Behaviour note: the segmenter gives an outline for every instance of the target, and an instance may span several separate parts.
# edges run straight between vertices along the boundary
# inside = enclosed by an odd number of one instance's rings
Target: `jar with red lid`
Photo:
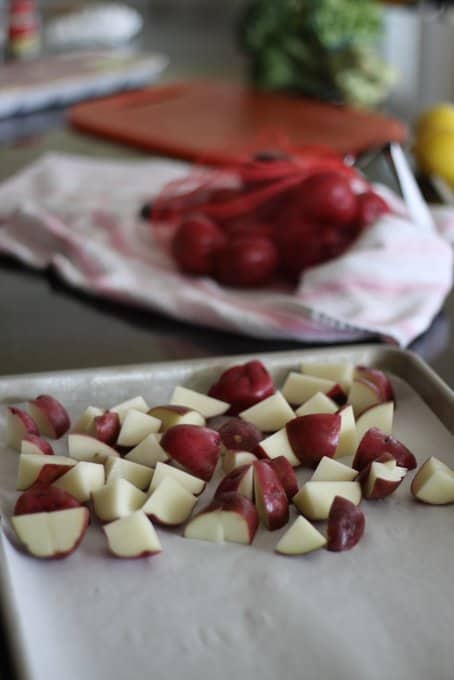
[[[38,54],[41,44],[40,37],[41,31],[39,15],[36,0],[10,0],[9,5],[8,46],[8,55],[12,58],[19,59],[23,59],[35,56]]]

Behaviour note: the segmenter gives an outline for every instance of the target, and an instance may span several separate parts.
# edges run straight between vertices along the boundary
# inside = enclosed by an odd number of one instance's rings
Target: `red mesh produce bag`
[[[184,179],[169,183],[153,203],[151,213],[152,230],[158,238],[169,245],[180,268],[187,273],[210,276],[227,285],[261,285],[280,278],[295,281],[303,270],[341,254],[367,225],[363,217],[365,210],[359,211],[358,195],[365,195],[372,190],[366,180],[339,156],[328,148],[316,146],[295,150],[284,148],[256,153],[251,157],[246,154],[231,165],[213,169],[196,167]],[[244,251],[245,264],[238,263],[237,269],[250,270],[259,256],[258,251],[267,252],[269,272],[250,281],[240,271],[227,278],[224,273]],[[186,261],[197,248],[203,249],[206,264],[191,267]],[[193,222],[202,218],[205,225],[186,226],[187,237],[176,246],[178,231],[189,219]],[[274,249],[275,255],[269,255],[270,248]],[[191,230],[196,233],[191,242]],[[264,240],[272,245],[265,248]],[[187,256],[181,260],[183,250]]]

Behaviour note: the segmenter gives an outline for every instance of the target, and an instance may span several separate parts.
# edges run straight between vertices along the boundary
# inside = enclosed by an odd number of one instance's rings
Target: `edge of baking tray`
[[[195,359],[188,359],[104,367],[0,376],[0,403],[6,403],[8,397],[2,394],[2,383],[8,390],[13,384],[15,390],[29,392],[34,388],[33,383],[47,379],[96,376],[97,380],[116,380],[127,377],[134,373],[142,374],[145,370],[162,373],[167,373],[172,370],[185,368],[189,376],[199,369],[221,368],[258,357],[276,369],[294,361],[296,365],[301,358],[319,360],[326,356],[327,361],[334,359],[362,363],[388,371],[406,381],[420,396],[448,430],[454,434],[454,391],[418,356],[410,351],[382,345],[371,344],[369,345],[349,345],[275,352],[223,356]],[[27,667],[26,656],[22,650],[23,644],[19,623],[19,616],[12,596],[8,587],[9,575],[3,571],[0,580],[0,595],[7,608],[9,618],[6,633],[13,660],[20,680],[25,680],[30,677]],[[5,562],[3,546],[0,539],[0,554]]]
[[[215,367],[224,368],[233,364],[259,358],[274,368],[278,368],[294,360],[296,365],[303,355],[307,359],[322,360],[325,356],[327,361],[338,360],[350,361],[356,364],[362,363],[386,370],[405,380],[416,391],[449,431],[454,433],[454,392],[422,358],[410,351],[378,344],[366,344],[362,345],[342,345],[277,352],[230,355],[194,359],[190,358],[167,361],[65,370],[0,376],[0,405],[12,400],[15,395],[4,396],[1,383],[9,385],[14,384],[14,389],[28,393],[33,389],[33,382],[52,381],[56,378],[95,377],[97,381],[126,379],[132,374],[147,371],[163,373],[184,368],[189,376],[198,370],[209,369]]]
[[[24,643],[19,625],[20,617],[19,612],[12,591],[9,570],[10,568],[7,561],[3,542],[8,540],[3,526],[3,522],[0,517],[0,562],[2,566],[0,577],[0,600],[5,604],[0,619],[3,625],[5,636],[4,644],[7,649],[9,666],[14,668],[14,680],[29,680],[32,677],[28,665],[27,656],[24,651]],[[13,680],[10,676],[7,680]],[[2,668],[2,672],[6,669]]]

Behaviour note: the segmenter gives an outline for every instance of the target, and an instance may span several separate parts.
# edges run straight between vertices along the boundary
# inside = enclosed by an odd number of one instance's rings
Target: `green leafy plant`
[[[255,0],[248,6],[241,25],[241,42],[250,58],[252,79],[259,88],[270,90],[281,90],[304,94],[327,100],[365,106],[374,106],[385,98],[393,81],[393,73],[376,54],[375,45],[381,31],[381,11],[377,2],[369,0]]]

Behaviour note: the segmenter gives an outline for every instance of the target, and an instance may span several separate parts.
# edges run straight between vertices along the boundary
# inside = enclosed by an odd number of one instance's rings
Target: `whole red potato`
[[[172,254],[182,272],[190,274],[204,276],[212,274],[214,269],[215,255],[226,244],[226,237],[220,228],[211,220],[203,216],[192,216],[181,223],[172,241]]]
[[[286,228],[283,225],[275,235],[275,241],[280,257],[280,270],[284,277],[292,281],[297,280],[302,271],[319,263],[326,259],[326,254],[327,250],[321,238],[322,229],[319,225],[300,222],[302,223],[290,225]]]
[[[356,220],[361,227],[366,227],[374,223],[382,215],[390,212],[389,207],[382,197],[372,191],[368,191],[357,196],[357,215]]]
[[[240,287],[251,287],[263,285],[270,282],[276,272],[278,263],[278,252],[272,241],[264,236],[251,235],[238,237],[228,242],[226,246],[219,251],[216,258],[215,273],[215,279],[224,285]]]
[[[355,220],[357,209],[357,199],[351,187],[350,181],[340,173],[330,171],[314,175],[303,182],[299,190],[299,203],[302,217],[310,220],[335,226],[347,226]]]

